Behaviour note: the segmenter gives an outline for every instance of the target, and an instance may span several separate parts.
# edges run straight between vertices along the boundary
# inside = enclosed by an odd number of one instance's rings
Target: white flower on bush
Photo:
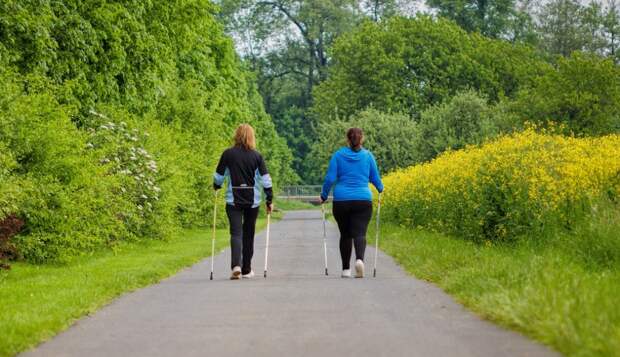
[[[120,186],[120,191],[132,199],[136,207],[140,212],[140,216],[145,217],[152,212],[152,203],[159,200],[160,188],[156,186],[158,169],[157,163],[142,145],[149,134],[141,131],[136,128],[128,128],[128,124],[123,121],[117,123],[91,109],[90,113],[97,118],[88,130],[90,138],[87,144],[88,149],[104,148],[107,150],[104,157],[99,160],[101,164],[114,163],[108,169],[111,174],[122,175],[135,178],[129,183],[125,182]],[[112,153],[107,149],[113,149]]]

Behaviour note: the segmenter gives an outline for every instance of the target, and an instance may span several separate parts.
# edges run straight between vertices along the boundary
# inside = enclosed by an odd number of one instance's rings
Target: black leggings
[[[356,259],[364,260],[364,255],[366,244],[366,234],[368,225],[372,215],[372,201],[335,201],[333,204],[333,213],[338,225],[341,236],[340,239],[340,250],[343,270],[350,269],[350,261],[353,243],[355,244]]]
[[[230,230],[231,240],[230,238],[232,256],[231,263],[231,269],[237,266],[241,266],[242,270],[242,274],[248,274],[251,270],[251,262],[253,254],[255,229],[259,208],[244,208],[231,205],[226,205],[226,211],[230,225]]]

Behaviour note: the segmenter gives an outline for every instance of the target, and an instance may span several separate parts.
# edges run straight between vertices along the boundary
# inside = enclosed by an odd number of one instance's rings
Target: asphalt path
[[[268,279],[263,278],[265,231],[257,235],[253,266],[257,273],[255,278],[236,281],[229,280],[230,251],[226,250],[215,257],[215,280],[209,281],[210,259],[205,260],[159,283],[121,297],[91,316],[83,318],[63,333],[23,355],[29,356],[315,356],[551,356],[555,353],[517,333],[509,331],[482,320],[459,305],[437,287],[409,276],[389,257],[380,252],[377,277],[342,279],[340,275],[341,264],[338,249],[338,233],[335,224],[327,224],[329,276],[324,276],[323,231],[320,211],[293,211],[271,226]],[[367,272],[371,272],[374,250],[370,243],[367,252]]]

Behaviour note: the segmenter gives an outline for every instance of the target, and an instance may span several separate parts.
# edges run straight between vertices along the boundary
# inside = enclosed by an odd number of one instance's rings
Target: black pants
[[[237,266],[241,266],[242,270],[242,274],[248,274],[251,270],[251,263],[254,247],[254,243],[255,227],[258,214],[260,208],[243,207],[239,207],[231,205],[226,205],[226,212],[230,223],[231,247],[232,254],[231,265],[231,269]]]
[[[355,244],[356,259],[364,260],[364,254],[366,246],[366,234],[368,225],[372,215],[372,201],[335,201],[333,204],[333,213],[338,225],[341,236],[340,239],[340,250],[343,270],[350,269],[350,261],[353,243]]]

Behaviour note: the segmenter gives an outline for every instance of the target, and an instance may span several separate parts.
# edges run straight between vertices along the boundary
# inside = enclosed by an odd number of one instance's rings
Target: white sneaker
[[[250,279],[254,277],[255,275],[254,271],[252,270],[251,269],[250,273],[242,275],[242,278],[246,279]]]
[[[351,271],[350,269],[346,269],[342,271],[341,277],[344,278],[351,278]]]
[[[230,278],[232,280],[236,280],[240,279],[241,275],[241,270],[240,266],[235,266],[232,270],[232,272]]]
[[[364,264],[362,260],[358,259],[355,264],[356,275],[354,276],[357,278],[363,278],[364,276]]]

